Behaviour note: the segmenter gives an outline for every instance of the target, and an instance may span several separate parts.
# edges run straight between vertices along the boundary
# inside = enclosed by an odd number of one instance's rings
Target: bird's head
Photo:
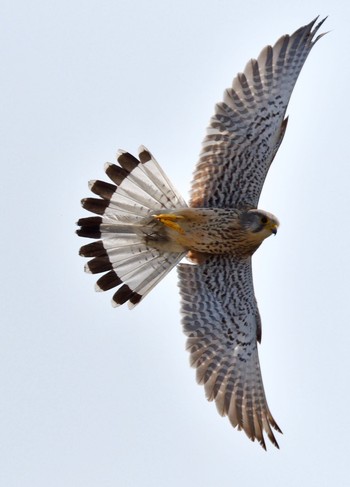
[[[251,237],[255,238],[261,241],[268,237],[272,234],[276,235],[279,226],[279,222],[277,218],[270,213],[257,209],[253,209],[242,213],[241,218],[241,223],[244,229],[249,233]]]

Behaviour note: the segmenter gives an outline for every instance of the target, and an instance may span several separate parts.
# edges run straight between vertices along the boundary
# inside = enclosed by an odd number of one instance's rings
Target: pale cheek
[[[264,239],[270,237],[272,234],[273,233],[269,230],[265,230],[264,233]]]
[[[258,243],[260,243],[267,238],[271,236],[271,232],[267,229],[264,229],[259,232],[252,234],[252,240]]]

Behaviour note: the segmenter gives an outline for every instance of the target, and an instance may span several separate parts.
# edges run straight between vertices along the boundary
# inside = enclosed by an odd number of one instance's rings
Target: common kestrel
[[[207,398],[215,401],[219,413],[227,416],[233,426],[244,430],[251,440],[257,439],[265,449],[263,431],[278,448],[272,429],[281,431],[271,414],[265,396],[259,363],[257,345],[261,338],[261,322],[253,288],[251,258],[264,239],[277,232],[279,223],[275,216],[257,208],[260,194],[269,168],[283,139],[287,124],[285,113],[294,86],[307,56],[321,35],[315,36],[325,19],[318,23],[316,19],[292,34],[281,37],[274,45],[265,47],[257,59],[250,60],[243,73],[239,73],[225,92],[223,101],[217,104],[209,125],[193,180],[189,206],[176,190],[149,151],[141,146],[138,158],[123,150],[118,153],[117,164],[106,163],[105,171],[114,184],[101,181],[90,181],[89,187],[99,198],[82,199],[82,207],[98,216],[80,218],[78,235],[96,240],[80,248],[80,255],[90,258],[85,267],[86,272],[103,274],[96,283],[96,291],[103,291],[118,287],[111,302],[115,307],[127,302],[131,308],[140,302],[168,272],[186,256],[193,262],[178,266],[182,304],[182,320],[192,367],[197,368],[197,381],[204,385]]]

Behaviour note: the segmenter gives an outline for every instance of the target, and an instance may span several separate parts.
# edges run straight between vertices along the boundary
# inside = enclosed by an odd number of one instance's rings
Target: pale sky
[[[6,487],[118,487],[237,486],[242,487],[349,486],[350,321],[349,190],[349,3],[311,0],[259,1],[198,0],[12,1],[3,0],[0,7],[1,95],[1,184],[2,257],[0,351],[0,485]],[[259,352],[266,394],[272,413],[285,434],[278,436],[280,451],[269,444],[267,453],[218,415],[214,404],[206,402],[203,388],[196,384],[194,370],[190,368],[180,321],[176,271],[170,274],[134,311],[110,306],[111,293],[94,293],[94,277],[83,272],[84,261],[77,253],[84,241],[74,234],[76,219],[87,214],[80,208],[80,199],[88,195],[87,181],[94,178],[104,179],[103,165],[121,148],[136,153],[140,144],[147,146],[185,197],[212,109],[236,73],[265,46],[319,16],[330,15],[322,29],[332,31],[318,42],[306,62],[288,108],[289,122],[287,133],[264,187],[260,207],[277,215],[281,223],[277,237],[266,240],[254,258],[254,283],[263,323],[263,337]]]

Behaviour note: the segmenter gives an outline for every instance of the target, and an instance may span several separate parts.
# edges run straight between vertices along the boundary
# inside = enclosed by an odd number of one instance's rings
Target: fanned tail
[[[80,255],[92,258],[85,266],[85,271],[93,274],[106,273],[96,281],[96,291],[104,291],[118,287],[112,299],[112,306],[118,306],[127,302],[130,309],[139,303],[156,285],[184,256],[184,252],[176,253],[158,249],[151,245],[153,232],[159,223],[152,216],[160,210],[188,207],[186,203],[173,186],[156,161],[147,149],[141,146],[139,150],[139,159],[124,151],[119,152],[117,158],[118,164],[107,163],[104,170],[114,184],[97,180],[89,182],[89,188],[100,198],[86,198],[82,200],[83,208],[98,215],[81,219],[76,223],[81,227],[76,232],[80,236],[99,240],[80,247]]]

